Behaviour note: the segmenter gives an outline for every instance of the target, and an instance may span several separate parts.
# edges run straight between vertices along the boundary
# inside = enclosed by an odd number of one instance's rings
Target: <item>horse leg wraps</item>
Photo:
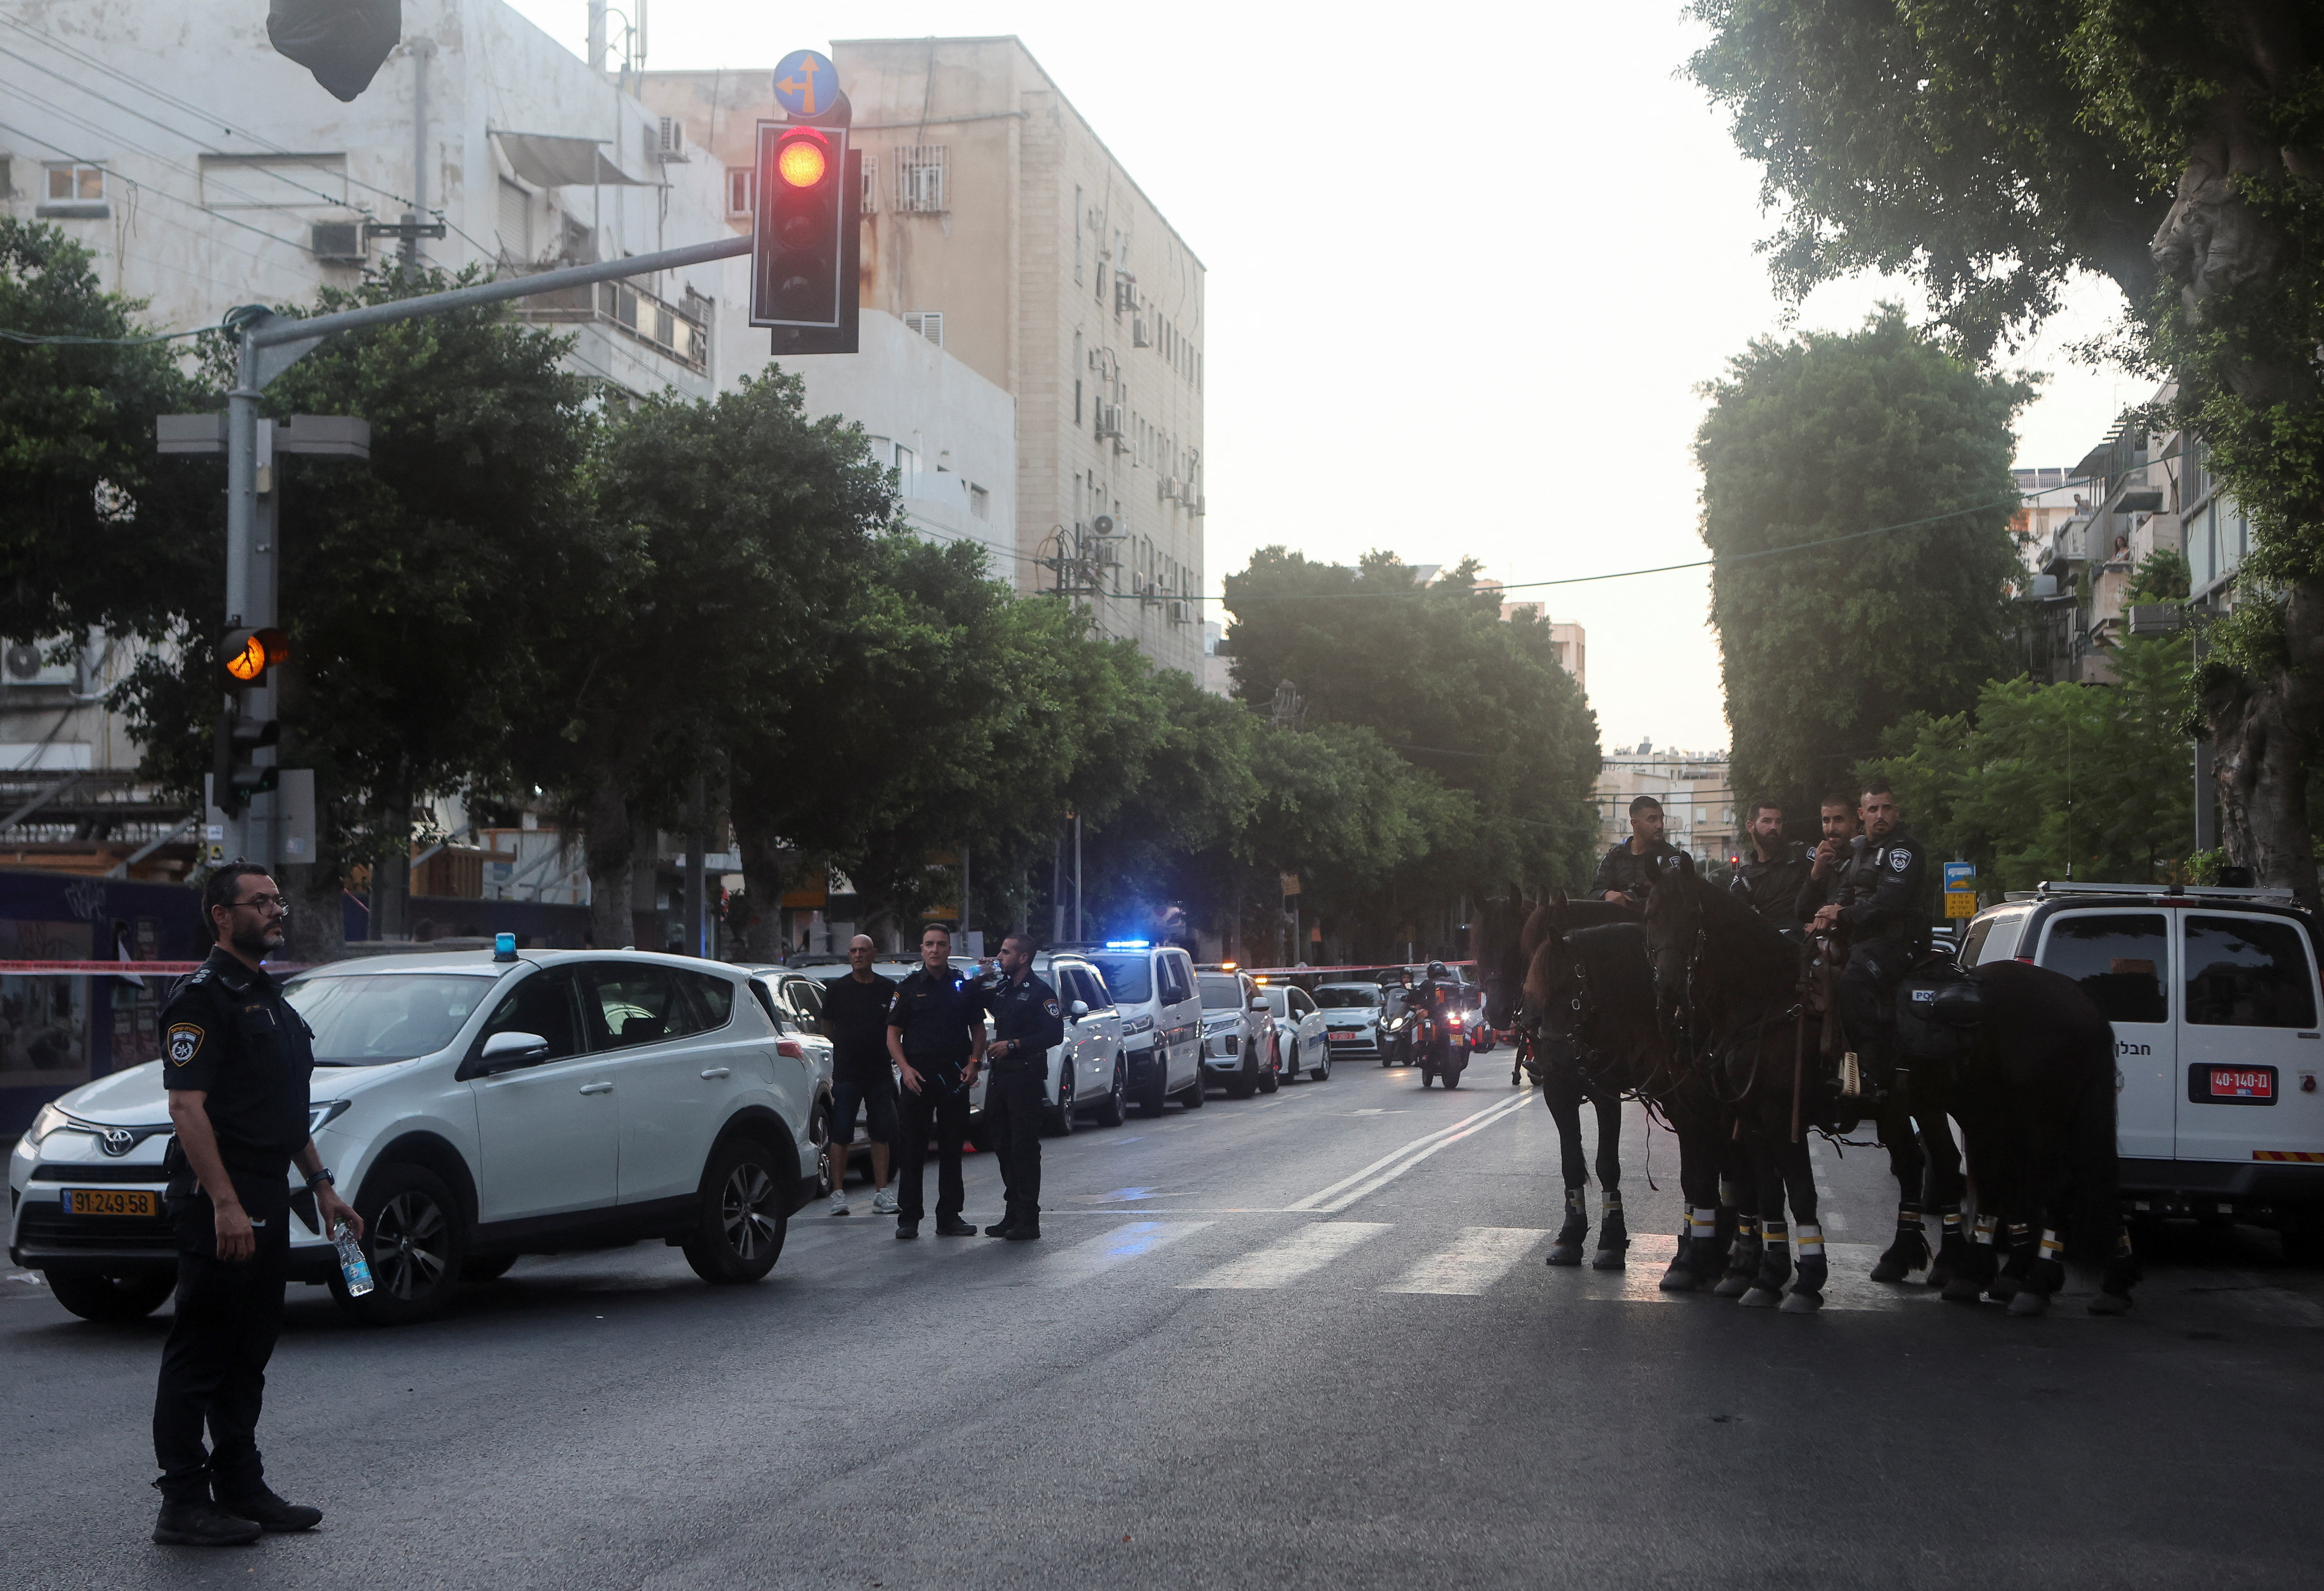
[[[1581,1245],[1588,1230],[1585,1189],[1577,1186],[1566,1189],[1563,1223],[1556,1235],[1545,1263],[1551,1266],[1572,1266],[1580,1264]]]
[[[1792,1274],[1788,1226],[1781,1219],[1768,1218],[1762,1222],[1762,1248],[1760,1263],[1754,1283],[1755,1288],[1774,1292],[1779,1290]]]
[[[1795,1295],[1820,1295],[1828,1279],[1828,1268],[1821,1229],[1817,1223],[1802,1222],[1794,1229],[1798,1274],[1791,1291]]]
[[[1930,1266],[1928,1280],[1929,1286],[1941,1288],[1948,1284],[1964,1259],[1965,1252],[1961,1213],[1959,1205],[1941,1206],[1941,1233],[1937,1251]]]
[[[2027,1270],[2027,1284],[2044,1294],[2054,1293],[2062,1286],[2064,1279],[2062,1240],[2055,1229],[2044,1228],[2040,1237],[2034,1263]]]
[[[1601,1196],[1601,1219],[1595,1267],[1600,1269],[1620,1268],[1623,1255],[1629,1245],[1621,1194],[1618,1190],[1604,1190]]]
[[[1920,1206],[1914,1201],[1900,1201],[1895,1238],[1870,1273],[1871,1279],[1879,1282],[1897,1282],[1929,1263],[1929,1249]]]

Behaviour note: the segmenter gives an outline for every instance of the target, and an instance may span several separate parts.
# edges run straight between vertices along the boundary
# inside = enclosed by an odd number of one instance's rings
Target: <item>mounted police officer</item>
[[[1804,924],[1812,920],[1823,906],[1829,904],[1850,856],[1851,843],[1858,831],[1858,802],[1844,794],[1831,794],[1822,798],[1820,810],[1821,841],[1807,856],[1811,869],[1801,885],[1792,920]]]
[[[961,1163],[970,1115],[968,1095],[987,1045],[982,1024],[987,1004],[981,985],[962,976],[950,966],[951,935],[940,923],[925,927],[920,943],[921,966],[899,983],[888,1018],[887,1044],[906,1092],[900,1140],[897,1238],[915,1240],[924,1209],[924,1169],[928,1138],[936,1136],[939,1159],[936,1233],[945,1237],[974,1236],[977,1228],[961,1217],[964,1196]]]
[[[1629,839],[1613,847],[1602,860],[1590,889],[1595,898],[1643,909],[1663,869],[1679,860],[1684,854],[1664,840],[1665,818],[1662,805],[1655,796],[1643,794],[1633,798],[1628,808],[1632,833]]]
[[[999,956],[999,978],[987,995],[995,1033],[984,1053],[991,1073],[986,1105],[1005,1191],[1004,1219],[985,1228],[986,1235],[1020,1241],[1039,1239],[1040,1134],[1046,1111],[1046,1084],[1049,1053],[1065,1039],[1061,1003],[1054,989],[1030,970],[1036,945],[1028,934],[1015,932],[1003,939]]]
[[[1886,783],[1877,781],[1863,794],[1859,813],[1864,827],[1831,899],[1816,912],[1811,926],[1818,932],[1844,929],[1849,948],[1838,989],[1841,1016],[1867,1080],[1885,1092],[1895,1085],[1897,1063],[1893,1010],[1895,989],[1929,943],[1925,850],[1900,828],[1901,810]]]
[[[163,1349],[152,1422],[163,1500],[152,1539],[159,1544],[209,1546],[248,1542],[263,1533],[306,1531],[321,1520],[318,1509],[290,1504],[268,1488],[255,1437],[267,1366],[280,1330],[290,1248],[290,1166],[298,1164],[325,1233],[342,1221],[359,1239],[364,1223],[340,1198],[309,1133],[312,1034],[262,961],[282,946],[286,901],[263,868],[239,862],[218,869],[204,887],[203,906],[217,943],[207,961],[173,990],[160,1017],[173,1138],[166,1156],[168,1205],[177,1225],[179,1267],[174,1319]]]
[[[1801,887],[1808,877],[1812,867],[1803,847],[1782,839],[1784,814],[1778,804],[1762,801],[1755,805],[1747,831],[1752,841],[1753,854],[1739,864],[1730,880],[1729,890],[1770,924],[1795,934],[1807,917],[1795,914]]]

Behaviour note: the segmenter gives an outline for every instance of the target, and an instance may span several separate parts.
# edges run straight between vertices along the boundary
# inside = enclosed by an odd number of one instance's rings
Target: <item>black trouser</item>
[[[262,1409],[265,1370],[279,1335],[286,1283],[290,1212],[284,1179],[236,1178],[236,1190],[254,1222],[256,1251],[250,1259],[230,1263],[215,1257],[215,1207],[202,1191],[173,1201],[178,1222],[180,1255],[174,1320],[163,1350],[152,1421],[163,1494],[175,1502],[205,1495],[211,1476],[227,1494],[254,1490],[263,1480],[263,1466],[254,1434]],[[207,1421],[211,1446],[206,1452],[202,1434]]]
[[[987,1098],[987,1113],[1005,1191],[1005,1221],[1038,1227],[1040,1182],[1040,1136],[1047,1113],[1043,1074],[1027,1069],[992,1072]]]
[[[936,1137],[939,1163],[936,1216],[939,1220],[958,1218],[965,1201],[961,1160],[968,1127],[969,1104],[966,1088],[960,1086],[958,1066],[945,1067],[913,1061],[922,1083],[918,1092],[905,1087],[897,1195],[899,1223],[918,1223],[924,1216],[924,1168],[930,1136]]]
[[[1895,988],[1909,969],[1914,957],[1909,946],[1897,939],[1861,941],[1852,947],[1838,984],[1840,1009],[1849,1039],[1868,1078],[1884,1088],[1892,1083],[1896,1062],[1893,1006]]]

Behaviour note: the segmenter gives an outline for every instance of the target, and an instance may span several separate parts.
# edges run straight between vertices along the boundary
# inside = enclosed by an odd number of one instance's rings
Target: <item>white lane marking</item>
[[[1842,1232],[1848,1230],[1849,1223],[1843,1211],[1834,1209],[1821,1211],[1821,1224],[1831,1231]]]
[[[1334,1197],[1311,1206],[1320,1214],[1335,1214],[1344,1210],[1460,1140],[1481,1131],[1527,1106],[1530,1096],[1519,1095],[1471,1120],[1473,1124],[1450,1129],[1432,1143]]]
[[[1334,1206],[1326,1203],[1406,1157],[1420,1154],[1476,1125],[1489,1125],[1488,1118],[1497,1118],[1529,1103],[1530,1095],[1521,1095],[1502,1100],[1450,1126],[1402,1145],[1356,1173],[1287,1207],[1293,1209],[1316,1209],[1327,1214],[1345,1204]]]
[[[1528,1255],[1545,1235],[1541,1229],[1490,1227],[1465,1227],[1453,1245],[1414,1265],[1399,1281],[1381,1291],[1396,1293],[1481,1295]]]
[[[1042,1263],[1039,1284],[1051,1287],[1069,1286],[1148,1255],[1167,1245],[1214,1224],[1209,1221],[1177,1222],[1143,1221],[1130,1224],[1074,1245]]]
[[[1318,1222],[1305,1225],[1282,1242],[1246,1255],[1181,1286],[1189,1289],[1274,1289],[1311,1273],[1388,1229],[1388,1223]]]

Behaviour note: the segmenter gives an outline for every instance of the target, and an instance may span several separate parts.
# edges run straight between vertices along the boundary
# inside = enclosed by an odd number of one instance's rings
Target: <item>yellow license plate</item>
[[[110,1217],[156,1217],[161,1214],[160,1195],[151,1191],[134,1190],[69,1189],[62,1191],[63,1212],[75,1216]]]

